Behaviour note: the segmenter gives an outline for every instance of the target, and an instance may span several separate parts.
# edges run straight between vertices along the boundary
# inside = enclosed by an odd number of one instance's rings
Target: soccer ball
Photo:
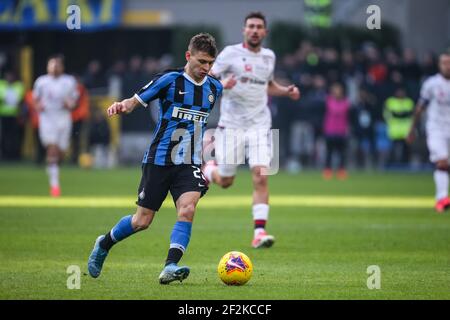
[[[83,153],[79,155],[78,162],[80,167],[84,169],[88,169],[92,167],[93,163],[93,159],[91,155],[88,153]]]
[[[249,281],[252,275],[253,269],[252,263],[248,256],[241,252],[236,251],[232,251],[225,254],[221,259],[218,265],[218,273],[221,280],[227,285],[243,285]]]

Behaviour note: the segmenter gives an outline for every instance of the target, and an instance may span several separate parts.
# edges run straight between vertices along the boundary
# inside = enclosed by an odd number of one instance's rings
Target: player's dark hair
[[[199,51],[204,52],[211,56],[215,58],[217,55],[217,48],[215,38],[211,35],[207,33],[199,33],[191,38],[188,48],[188,50],[194,53]]]
[[[59,59],[64,65],[64,55],[62,54],[54,54],[50,56],[49,57],[47,61],[49,61],[53,59]]]
[[[446,50],[441,53],[440,56],[450,56],[450,48]]]
[[[259,12],[251,12],[245,17],[244,21],[244,25],[245,25],[248,19],[255,18],[263,20],[264,23],[264,27],[267,27],[267,24],[266,19],[264,14],[258,11]]]

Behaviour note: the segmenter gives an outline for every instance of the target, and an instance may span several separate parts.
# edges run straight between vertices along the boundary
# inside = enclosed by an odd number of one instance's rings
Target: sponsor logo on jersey
[[[189,120],[202,123],[206,123],[209,115],[209,113],[178,107],[174,107],[172,115],[173,118],[176,118],[184,120]]]
[[[253,78],[245,77],[241,77],[240,80],[242,83],[246,83],[248,82],[252,84],[265,85],[266,83],[267,82],[263,81]]]

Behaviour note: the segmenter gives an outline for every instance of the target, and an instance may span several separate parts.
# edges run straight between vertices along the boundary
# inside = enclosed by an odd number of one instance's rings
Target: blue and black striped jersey
[[[223,87],[217,79],[208,75],[200,83],[196,83],[183,69],[169,70],[159,74],[134,95],[142,105],[147,106],[150,101],[159,98],[159,120],[150,145],[143,158],[143,163],[149,163],[163,166],[183,164],[193,164],[200,165],[202,161],[202,138],[209,114],[222,93]]]

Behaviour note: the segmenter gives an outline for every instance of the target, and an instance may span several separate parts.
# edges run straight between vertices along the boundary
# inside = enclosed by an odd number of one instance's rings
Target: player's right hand
[[[44,111],[45,108],[44,107],[41,102],[35,102],[34,106],[35,110],[39,113]]]
[[[107,112],[108,116],[112,116],[118,114],[125,113],[128,111],[125,105],[121,102],[114,102],[107,110]]]
[[[225,90],[226,89],[230,89],[234,87],[236,85],[237,81],[234,74],[232,74],[223,80],[222,84]]]
[[[412,144],[414,142],[415,138],[415,134],[414,130],[411,130],[406,138],[406,142],[409,144]]]

